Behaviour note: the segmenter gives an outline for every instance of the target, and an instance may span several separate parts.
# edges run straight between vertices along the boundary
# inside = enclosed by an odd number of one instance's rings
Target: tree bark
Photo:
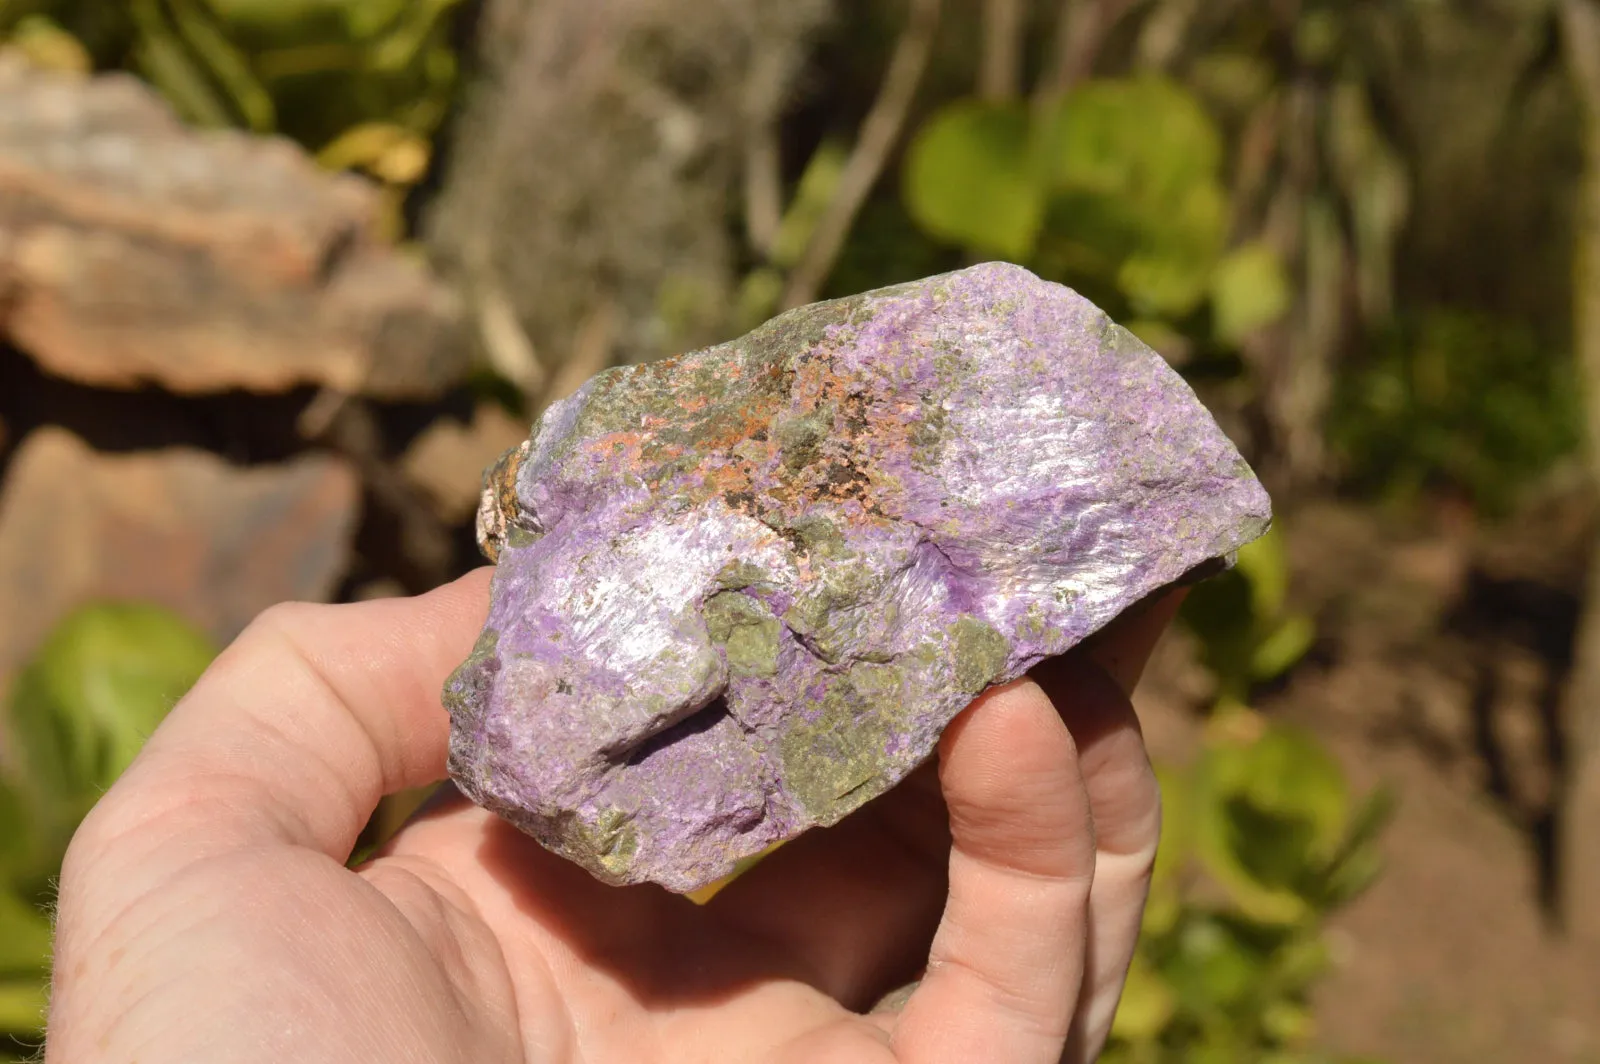
[[[1564,706],[1568,742],[1558,826],[1557,872],[1562,924],[1570,936],[1587,944],[1600,945],[1600,822],[1600,543],[1595,543],[1586,598],[1574,647],[1574,665]],[[1567,62],[1584,111],[1585,171],[1577,237],[1574,292],[1574,336],[1588,429],[1588,461],[1595,483],[1600,486],[1600,5],[1593,0],[1561,0],[1560,10]]]

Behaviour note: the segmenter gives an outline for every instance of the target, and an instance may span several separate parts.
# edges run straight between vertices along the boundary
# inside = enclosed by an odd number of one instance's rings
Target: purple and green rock
[[[1257,538],[1270,524],[1270,502],[1252,472],[1181,378],[1156,354],[1079,295],[1012,265],[992,264],[787,312],[738,340],[659,363],[608,370],[545,413],[527,442],[491,470],[479,519],[480,541],[497,563],[489,621],[473,654],[447,682],[451,775],[466,794],[608,883],[653,882],[689,893],[808,828],[832,824],[896,784],[933,753],[942,730],[978,694],[1075,645],[1146,596]]]

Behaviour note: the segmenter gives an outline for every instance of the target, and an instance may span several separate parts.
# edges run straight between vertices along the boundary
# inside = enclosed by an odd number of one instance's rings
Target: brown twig
[[[770,260],[782,225],[783,203],[780,144],[777,129],[777,116],[781,108],[784,89],[784,66],[778,53],[767,52],[754,60],[745,93],[743,184],[746,230],[751,249],[764,259]]]
[[[1020,92],[1021,72],[1022,32],[1024,25],[1024,0],[984,0],[983,15],[983,47],[978,82],[979,96],[988,101],[1008,101],[1016,98]]]
[[[765,124],[749,133],[745,145],[744,174],[744,197],[747,236],[752,249],[764,259],[771,258],[782,223],[781,159],[777,134],[771,124]]]
[[[540,412],[552,402],[568,397],[590,378],[610,365],[613,357],[618,321],[617,307],[611,299],[605,298],[584,318],[577,331],[569,357],[565,360],[536,405]]]
[[[529,337],[524,329],[510,300],[490,270],[480,271],[480,279],[475,295],[477,324],[481,343],[493,369],[512,384],[525,396],[537,395],[545,386],[548,376]]]
[[[897,42],[885,78],[840,177],[838,185],[787,284],[781,304],[786,309],[812,302],[831,272],[858,213],[876,183],[903,128],[927,64],[940,14],[941,0],[912,0],[908,21]]]
[[[1100,53],[1111,32],[1143,0],[1064,0],[1057,22],[1056,32],[1047,64],[1036,93],[1036,101],[1043,106],[1055,101],[1091,76]]]
[[[1141,69],[1153,71],[1168,71],[1180,55],[1192,25],[1200,14],[1202,0],[1167,0],[1157,6],[1141,27],[1135,50],[1136,64]],[[1206,0],[1208,15],[1220,20],[1224,13],[1216,9],[1230,10],[1234,6],[1231,0]]]

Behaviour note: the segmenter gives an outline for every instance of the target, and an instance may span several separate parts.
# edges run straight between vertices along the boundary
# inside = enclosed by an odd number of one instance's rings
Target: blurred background
[[[1192,598],[1138,697],[1169,811],[1144,937],[1107,1059],[1125,1062],[1600,1062],[1600,444],[1600,222],[1600,0],[125,0],[0,0],[0,1054],[26,1057],[40,1042],[53,876],[72,828],[209,659],[261,609],[281,599],[347,600],[421,592],[479,563],[470,532],[481,469],[590,374],[731,338],[784,308],[1001,257],[1079,289],[1143,337],[1188,379],[1275,493],[1278,529]],[[416,800],[389,800],[367,834],[381,839]]]

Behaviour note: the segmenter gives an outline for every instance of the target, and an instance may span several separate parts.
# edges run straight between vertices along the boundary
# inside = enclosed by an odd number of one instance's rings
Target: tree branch
[[[1565,712],[1570,739],[1568,765],[1560,784],[1556,862],[1561,920],[1572,937],[1588,944],[1600,944],[1600,847],[1600,542],[1596,542],[1583,615],[1574,642],[1574,664],[1565,696]],[[1569,69],[1584,111],[1585,175],[1579,210],[1574,286],[1574,334],[1588,433],[1590,474],[1600,486],[1600,7],[1592,0],[1560,0],[1559,15]]]
[[[1095,64],[1107,38],[1120,23],[1142,0],[1064,0],[1057,22],[1056,32],[1043,77],[1037,89],[1036,98],[1041,105],[1057,99],[1092,76]]]
[[[744,196],[747,237],[752,249],[765,259],[771,257],[782,223],[781,159],[777,134],[770,124],[765,124],[748,132],[745,143],[744,174]]]
[[[988,101],[1006,101],[1017,98],[1021,84],[1021,53],[1024,6],[1023,0],[984,0],[983,15],[983,47],[978,82],[979,96]]]
[[[812,302],[832,270],[860,210],[877,181],[902,130],[927,65],[940,13],[940,0],[911,0],[909,19],[898,40],[879,93],[863,123],[861,133],[847,161],[837,187],[785,288],[781,306],[786,309]]]

